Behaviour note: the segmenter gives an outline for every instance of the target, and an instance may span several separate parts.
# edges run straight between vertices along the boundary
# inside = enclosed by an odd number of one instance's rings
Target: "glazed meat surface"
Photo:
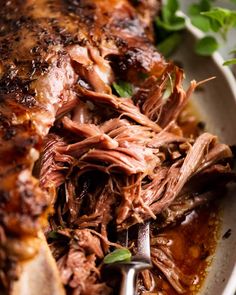
[[[230,181],[235,178],[230,169],[229,160],[232,156],[229,147],[220,143],[214,135],[203,133],[196,138],[186,136],[178,124],[179,115],[186,105],[188,98],[197,85],[194,80],[187,91],[182,88],[183,71],[171,63],[166,62],[155,49],[152,22],[159,8],[158,1],[96,0],[92,1],[66,0],[37,0],[18,1],[1,1],[0,22],[0,197],[1,252],[0,275],[3,287],[8,288],[17,275],[14,271],[18,261],[34,256],[37,251],[37,233],[44,226],[49,215],[49,225],[45,232],[52,252],[57,262],[62,282],[71,294],[101,294],[110,293],[111,289],[101,277],[100,271],[103,258],[112,248],[111,236],[147,219],[161,217],[160,228],[175,223],[194,208],[206,203]],[[170,255],[165,252],[162,247],[153,247],[153,264],[162,271],[178,293],[185,293],[184,286],[192,283],[174,266]],[[130,84],[133,92],[123,97],[111,86],[122,81]],[[14,247],[19,240],[27,241],[28,247]],[[209,181],[204,181],[207,174]],[[144,281],[149,279],[144,274]]]
[[[148,7],[143,16],[144,24],[136,15],[135,9],[126,1],[62,1],[1,1],[0,36],[0,51],[1,61],[0,65],[1,127],[1,192],[2,200],[1,211],[8,214],[1,214],[1,221],[9,231],[18,232],[34,232],[38,225],[38,217],[44,212],[48,202],[47,197],[38,189],[37,182],[32,176],[32,166],[37,158],[45,136],[54,122],[57,110],[64,104],[77,98],[78,94],[74,88],[80,77],[89,76],[96,91],[108,94],[110,90],[107,84],[111,83],[114,78],[109,62],[105,58],[109,56],[125,57],[121,62],[139,63],[146,71],[152,69],[157,61],[158,66],[163,67],[162,61],[158,53],[154,52],[149,40],[145,33],[145,27],[148,32],[150,19]],[[142,50],[151,52],[148,56],[141,56]],[[140,42],[139,52],[135,52],[136,42]],[[124,55],[128,54],[132,55],[131,60]]]

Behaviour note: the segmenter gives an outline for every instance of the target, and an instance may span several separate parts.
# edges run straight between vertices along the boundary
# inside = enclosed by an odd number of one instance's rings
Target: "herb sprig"
[[[188,6],[188,15],[193,25],[205,33],[206,35],[196,43],[195,50],[197,54],[206,56],[210,55],[217,50],[220,46],[226,42],[228,33],[232,28],[236,28],[236,10],[231,10],[221,7],[214,6],[214,0],[199,0],[199,1]],[[157,17],[155,21],[156,25],[158,44],[157,48],[167,57],[175,50],[181,41],[181,31],[185,29],[185,22],[184,18],[178,16],[178,13],[180,0],[167,0],[162,9],[161,15]],[[224,63],[224,65],[230,65],[236,63],[236,58],[232,58]],[[236,0],[227,0],[230,2],[236,4]],[[231,53],[235,54],[236,49]],[[219,38],[215,39],[217,35]]]
[[[133,93],[133,88],[131,84],[127,82],[123,81],[119,80],[121,81],[116,82],[115,81],[112,85],[115,91],[120,97],[127,98],[131,97]]]
[[[165,56],[169,56],[175,50],[182,40],[182,36],[181,32],[185,27],[185,20],[183,17],[177,16],[177,12],[179,8],[179,4],[178,0],[168,0],[165,5],[163,5],[160,17],[159,15],[155,20],[156,25],[158,40],[158,44],[157,49],[165,55]]]
[[[112,263],[125,261],[127,262],[131,260],[131,256],[132,256],[131,252],[127,249],[125,248],[121,248],[123,249],[117,249],[110,253],[105,256],[103,261],[105,265],[106,264],[112,264]]]

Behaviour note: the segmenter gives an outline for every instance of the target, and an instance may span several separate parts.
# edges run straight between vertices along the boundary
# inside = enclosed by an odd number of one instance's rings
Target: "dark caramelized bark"
[[[25,233],[33,234],[39,225],[38,221],[48,206],[48,200],[38,187],[37,181],[31,175],[32,167],[40,151],[43,137],[47,134],[54,121],[56,112],[62,103],[71,99],[75,95],[72,90],[68,91],[77,79],[77,75],[71,65],[71,59],[68,53],[68,48],[75,45],[96,47],[104,57],[113,54],[128,57],[132,52],[132,63],[143,64],[143,68],[149,71],[157,64],[163,67],[160,57],[153,49],[145,32],[150,29],[150,17],[153,13],[153,6],[147,5],[141,16],[137,15],[136,10],[126,1],[46,1],[1,1],[0,20],[0,122],[1,126],[0,169],[1,206],[0,223],[9,231],[20,234]],[[141,57],[142,51],[149,51],[148,61],[145,56]],[[107,80],[111,79],[111,73],[107,73]],[[138,46],[138,51],[134,48]]]
[[[156,10],[156,5],[145,5],[141,12],[127,1],[106,1],[40,0],[36,1],[30,0],[24,1],[16,0],[8,1],[0,0],[0,21],[0,202],[0,224],[5,238],[1,238],[1,276],[3,284],[7,287],[8,283],[5,273],[9,274],[10,280],[15,279],[16,275],[9,271],[22,254],[16,253],[13,247],[8,247],[10,242],[10,235],[28,238],[36,235],[45,219],[52,198],[39,188],[38,181],[32,175],[32,168],[41,151],[43,139],[54,122],[57,111],[61,106],[76,100],[76,94],[73,89],[73,85],[77,82],[78,74],[83,75],[72,61],[72,57],[80,57],[79,50],[85,50],[88,54],[88,48],[95,51],[103,76],[96,78],[93,85],[98,84],[102,87],[113,80],[113,74],[109,66],[104,68],[103,64],[109,63],[104,59],[112,55],[126,56],[127,51],[135,52],[134,47],[139,46],[139,54],[134,53],[132,59],[135,64],[137,59],[143,65],[144,71],[164,68],[164,62],[151,44],[150,21]],[[148,59],[140,60],[140,51],[150,52]]]

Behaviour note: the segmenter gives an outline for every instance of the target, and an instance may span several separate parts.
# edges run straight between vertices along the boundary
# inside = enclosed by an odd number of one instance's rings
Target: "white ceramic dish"
[[[192,98],[192,102],[200,116],[201,120],[206,123],[206,129],[211,132],[218,135],[221,141],[231,145],[236,144],[236,82],[230,70],[226,67],[222,67],[223,59],[217,52],[211,57],[201,57],[194,54],[193,47],[196,39],[202,36],[201,32],[193,27],[188,23],[188,31],[184,37],[184,41],[174,56],[174,61],[180,61],[184,68],[186,75],[186,84],[193,79],[200,81],[213,76],[217,78],[203,85],[203,91],[196,91]],[[208,274],[199,294],[200,295],[232,295],[236,294],[236,198],[236,186],[231,185],[228,195],[223,199],[221,204],[222,210],[222,223],[220,231],[220,236],[212,263],[208,270]],[[225,232],[231,228],[231,236],[227,239],[221,239]]]

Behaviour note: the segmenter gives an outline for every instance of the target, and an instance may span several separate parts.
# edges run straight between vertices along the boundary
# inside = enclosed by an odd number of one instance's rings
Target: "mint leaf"
[[[200,14],[208,17],[212,22],[212,30],[215,31],[219,31],[224,39],[226,39],[226,36],[229,30],[230,29],[235,26],[236,26],[236,11],[223,8],[219,7],[215,7],[209,11],[203,12]]]
[[[167,3],[162,7],[161,16],[156,18],[156,23],[157,27],[169,32],[172,31],[177,31],[183,29],[185,26],[185,19],[182,17],[177,16],[176,13],[179,7],[179,2],[176,0],[167,0]]]
[[[198,15],[202,12],[209,11],[211,8],[211,4],[209,0],[204,0],[200,1],[197,5],[197,3],[191,4],[188,9],[188,14],[191,16]]]
[[[180,43],[182,39],[182,36],[178,33],[174,33],[170,35],[160,43],[158,44],[157,49],[166,57],[170,56]]]
[[[226,19],[230,17],[231,13],[231,11],[227,9],[225,9],[218,7],[216,7],[209,11],[203,12],[201,14],[206,16],[217,21],[221,26],[224,26]]]
[[[117,249],[110,253],[105,256],[103,261],[105,264],[109,264],[117,262],[126,261],[130,261],[132,255],[130,251],[128,249],[122,248],[124,249]]]
[[[195,50],[196,53],[203,56],[208,56],[212,54],[212,53],[218,49],[218,44],[215,38],[210,36],[207,36],[201,39],[196,43]]]
[[[120,81],[116,83],[114,82],[112,85],[115,90],[120,97],[124,97],[127,98],[132,96],[133,94],[133,88],[131,84],[127,82],[123,81]]]
[[[220,28],[221,30],[221,25],[220,24],[217,20],[213,19],[209,19],[210,23],[211,30],[214,32],[219,32]]]
[[[201,15],[201,11],[202,12],[208,11],[211,7],[211,4],[209,0],[202,0],[198,3],[199,4],[195,3],[189,6],[188,11],[188,13],[190,16],[191,21],[194,26],[205,32],[209,31],[211,27],[210,25],[210,21],[208,17]]]
[[[162,17],[163,21],[168,23],[169,22],[170,22],[173,17],[174,16],[175,16],[177,9],[178,11],[179,5],[179,4],[177,0],[167,0],[167,1],[166,5],[163,5],[161,12],[162,13]]]
[[[224,66],[228,66],[231,65],[236,64],[236,58],[232,58],[234,59],[230,59],[224,62],[223,64]]]
[[[201,15],[195,15],[191,17],[191,23],[196,27],[200,29],[200,30],[204,32],[208,32],[210,29],[211,28],[209,19]]]
[[[171,21],[172,16],[173,16],[171,12],[167,7],[165,4],[162,8],[161,15],[164,23],[169,23],[170,19]]]
[[[179,7],[179,4],[177,0],[168,0],[166,6],[166,7],[170,12],[172,15],[176,15],[175,14]]]
[[[201,11],[207,11],[211,9],[211,2],[213,1],[207,0],[201,0],[199,4]]]
[[[176,16],[172,18],[170,23],[170,27],[171,26],[173,31],[181,30],[185,28],[185,19],[182,17]]]
[[[199,15],[202,11],[202,10],[199,4],[194,4],[190,5],[188,9],[188,13],[190,16],[194,16]]]

